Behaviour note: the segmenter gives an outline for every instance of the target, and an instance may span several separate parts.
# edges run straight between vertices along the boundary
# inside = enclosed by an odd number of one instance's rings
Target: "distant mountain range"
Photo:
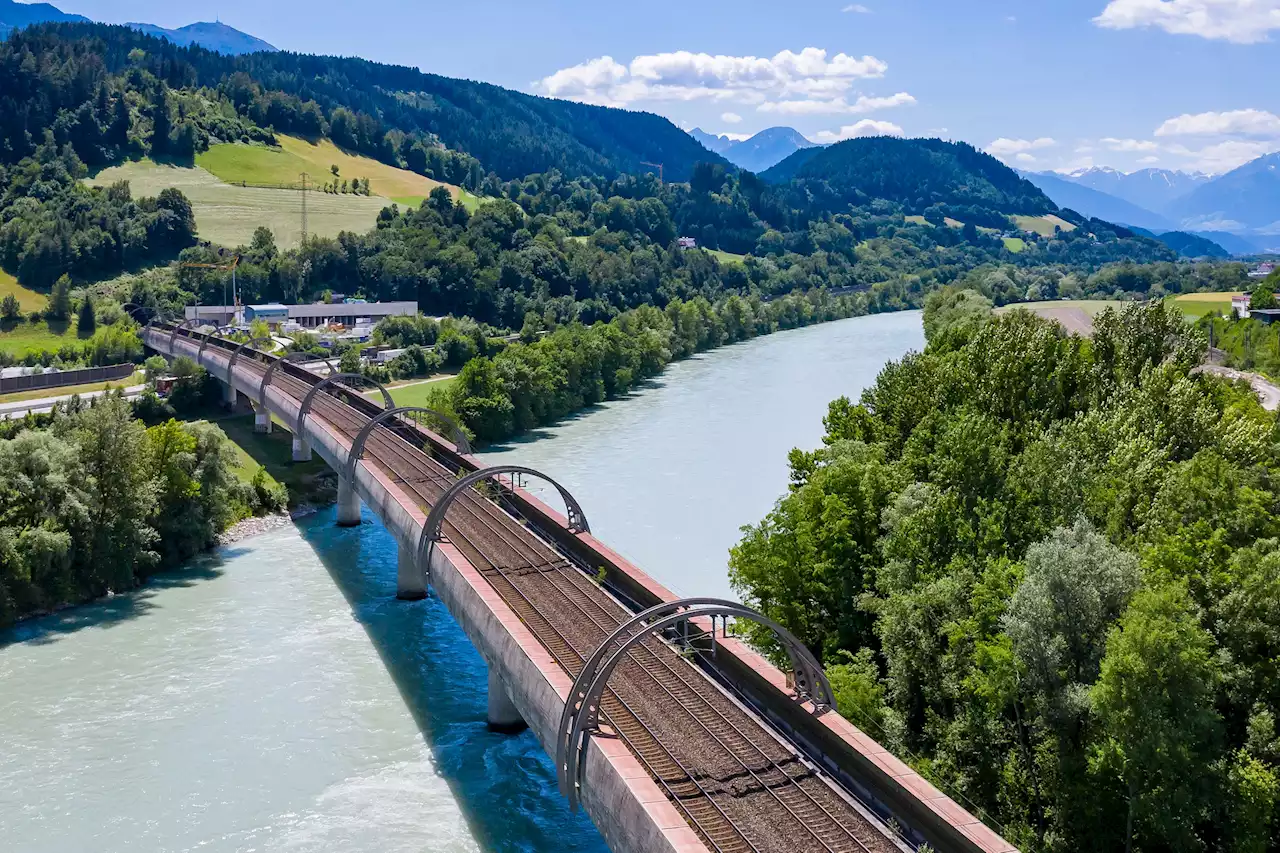
[[[1280,251],[1280,152],[1262,157],[1218,177],[1168,170],[1148,169],[1128,174],[1109,169],[1096,168],[1068,174],[1052,173],[1022,173],[1058,204],[1083,214],[1157,233],[1175,232],[1207,239],[1236,255]],[[1193,250],[1194,241],[1181,241],[1178,250]]]
[[[237,55],[265,51],[277,51],[276,47],[262,40],[219,22],[199,22],[172,30],[145,23],[127,23],[128,26],[148,34],[167,39],[180,46],[195,44],[205,48],[229,55]]]
[[[145,23],[130,23],[125,25],[152,35],[165,38],[181,46],[195,44],[207,49],[230,55],[235,55],[260,51],[276,51],[275,47],[264,41],[219,22],[200,22],[172,30]],[[88,22],[92,20],[81,15],[66,13],[47,3],[20,3],[13,0],[0,0],[0,38],[4,38],[14,29],[47,22]]]
[[[762,172],[781,162],[798,150],[821,147],[790,127],[770,127],[744,140],[735,140],[728,136],[708,134],[699,128],[690,131],[690,135],[709,150],[720,155],[741,168],[758,173]]]

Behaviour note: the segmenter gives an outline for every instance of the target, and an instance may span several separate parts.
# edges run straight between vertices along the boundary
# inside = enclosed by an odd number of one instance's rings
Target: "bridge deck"
[[[869,820],[829,780],[668,644],[651,637],[615,673],[604,703],[604,718],[712,850],[724,853],[782,851],[878,853],[897,849],[882,826]],[[570,677],[577,675],[586,659],[611,630],[633,615],[550,544],[493,501],[471,489],[452,506],[444,530],[449,541],[477,568]],[[379,425],[369,438],[364,456],[426,510],[459,476],[401,429]],[[311,413],[351,441],[369,418],[331,395],[318,395]],[[311,386],[296,377],[276,371],[271,383],[300,402]],[[243,357],[236,365],[265,372],[263,363]]]

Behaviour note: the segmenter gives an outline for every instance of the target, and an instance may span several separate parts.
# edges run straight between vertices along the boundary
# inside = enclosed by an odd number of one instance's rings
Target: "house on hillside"
[[[1260,264],[1248,273],[1249,277],[1257,279],[1265,278],[1272,274],[1276,269],[1275,264],[1269,262]]]
[[[679,248],[684,249],[692,249],[697,248],[697,243],[695,238],[691,237],[679,237],[677,241]]]

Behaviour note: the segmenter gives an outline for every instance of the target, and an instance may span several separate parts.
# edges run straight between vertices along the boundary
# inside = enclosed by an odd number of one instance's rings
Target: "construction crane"
[[[231,288],[234,307],[234,315],[238,316],[240,312],[240,303],[236,280],[236,269],[240,261],[240,256],[236,255],[229,264],[192,263],[188,262],[179,263],[180,268],[195,268],[231,271]],[[227,306],[226,278],[224,281],[224,290],[223,307]],[[197,305],[198,303],[198,292],[197,294]]]
[[[660,187],[664,184],[663,177],[663,163],[654,163],[647,161],[641,161],[641,165],[646,165],[654,167],[658,169]]]

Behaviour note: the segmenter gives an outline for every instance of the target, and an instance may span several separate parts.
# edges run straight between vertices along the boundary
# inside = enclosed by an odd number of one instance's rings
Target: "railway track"
[[[662,639],[652,636],[636,646],[616,671],[603,698],[602,719],[610,735],[621,739],[709,848],[717,853],[879,853],[902,849],[888,829],[867,819],[837,787]],[[612,630],[632,614],[563,555],[495,502],[470,489],[455,501],[444,526],[447,538],[485,578],[571,678]],[[413,429],[389,423],[374,430],[366,445],[364,463],[375,465],[427,511],[460,474],[434,457],[425,436]],[[319,418],[350,441],[369,419],[335,397],[322,393],[315,398],[309,417]],[[305,380],[277,370],[271,384],[300,400],[312,386]],[[240,358],[236,364],[261,375],[267,366],[254,358]]]

